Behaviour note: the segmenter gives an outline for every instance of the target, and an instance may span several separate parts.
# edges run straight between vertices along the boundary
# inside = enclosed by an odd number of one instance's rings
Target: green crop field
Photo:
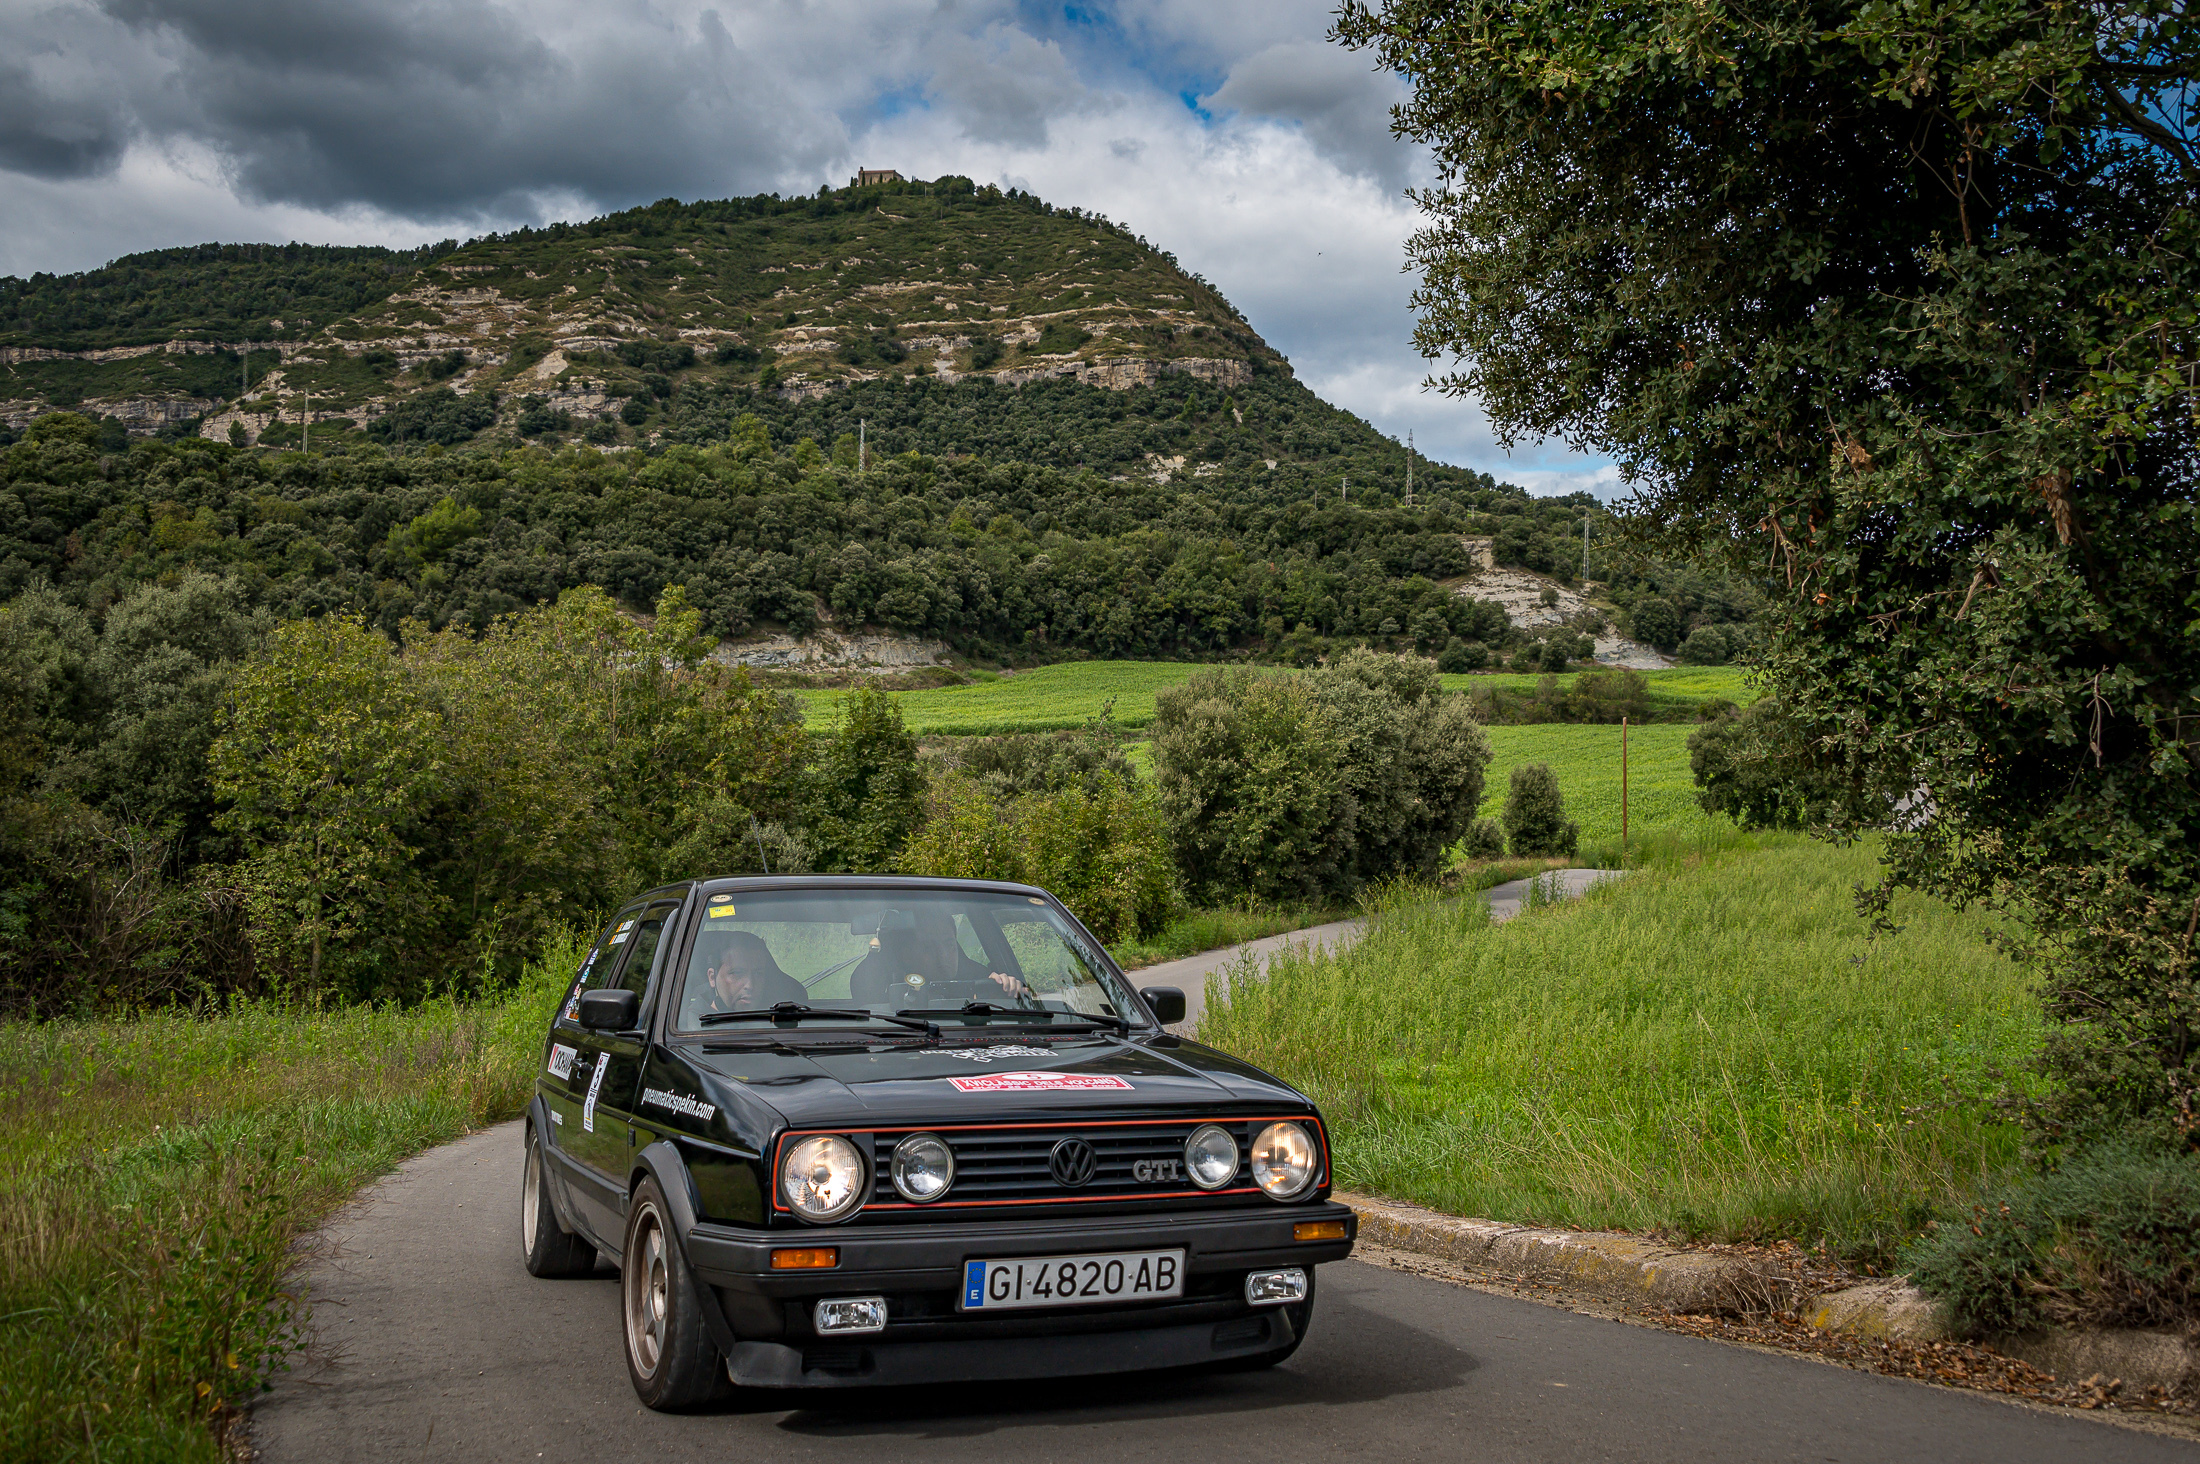
[[[1487,771],[1482,815],[1500,815],[1513,767],[1546,762],[1557,776],[1568,817],[1579,823],[1583,842],[1616,840],[1621,832],[1621,730],[1618,726],[1546,724],[1487,728],[1493,756]],[[1705,819],[1697,804],[1686,744],[1693,727],[1686,724],[1658,724],[1628,729],[1628,822],[1630,834]]]
[[[1721,698],[1746,706],[1762,693],[1748,681],[1746,670],[1737,666],[1687,667],[1642,672],[1653,711],[1690,710],[1706,700]],[[1445,691],[1493,688],[1517,694],[1534,693],[1540,677],[1527,673],[1446,674],[1440,678]],[[1577,672],[1558,677],[1561,687],[1570,687]]]
[[[971,685],[892,693],[910,730],[920,735],[982,735],[1075,728],[1096,717],[1112,698],[1114,721],[1123,728],[1142,728],[1154,720],[1156,692],[1207,668],[1195,663],[1092,661],[1056,664],[1005,676],[988,676]],[[827,730],[837,725],[841,690],[804,690],[798,693],[808,703],[808,723],[813,730]]]
[[[1111,661],[1064,662],[998,678],[984,673],[974,685],[892,692],[911,731],[923,736],[956,736],[1045,731],[1076,727],[1097,716],[1112,697],[1115,724],[1126,729],[1144,728],[1153,721],[1155,693],[1209,667],[1194,663]],[[1690,668],[1645,673],[1654,707],[1691,706],[1716,696],[1745,703],[1755,698],[1738,667]],[[837,725],[841,690],[807,689],[795,693],[805,701],[810,728],[823,732]],[[1487,684],[1518,692],[1533,692],[1538,677],[1498,673],[1490,676],[1448,675],[1440,679],[1448,691]],[[1494,730],[1553,730],[1536,728]]]

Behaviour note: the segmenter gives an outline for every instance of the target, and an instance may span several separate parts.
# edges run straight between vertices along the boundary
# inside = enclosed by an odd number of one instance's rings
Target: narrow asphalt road
[[[1333,949],[1357,940],[1365,921],[1354,919],[1315,926],[1138,969],[1128,973],[1136,986],[1176,986],[1185,992],[1187,1007],[1185,1019],[1170,1028],[1181,1035],[1194,1033],[1205,1008],[1207,978],[1228,969],[1249,955],[1262,970],[1271,956],[1288,947]],[[1493,922],[1501,923],[1514,917],[1523,909],[1532,879],[1525,878],[1500,884],[1478,895],[1489,905]],[[1577,898],[1601,881],[1619,876],[1623,871],[1570,868],[1535,877],[1554,881],[1567,898]]]
[[[322,1355],[291,1374],[256,1408],[253,1441],[268,1464],[340,1464],[344,1461],[724,1461],[762,1458],[884,1464],[1125,1464],[1152,1459],[1224,1464],[1353,1457],[1400,1461],[1765,1460],[2028,1464],[2038,1461],[2200,1462],[2200,1448],[2182,1441],[1571,1312],[1349,1260],[1324,1269],[1315,1324],[1304,1348],[1284,1367],[1255,1375],[1128,1375],[1053,1383],[746,1397],[691,1416],[647,1413],[633,1397],[622,1362],[615,1272],[560,1283],[529,1279],[519,1261],[520,1125],[511,1122],[420,1156],[371,1189],[324,1232],[325,1252],[309,1269]]]

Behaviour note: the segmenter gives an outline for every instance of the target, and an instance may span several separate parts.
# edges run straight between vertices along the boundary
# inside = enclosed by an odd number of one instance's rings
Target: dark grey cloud
[[[485,0],[108,0],[53,7],[6,26],[29,60],[0,68],[0,166],[48,177],[88,175],[111,169],[130,143],[201,146],[220,159],[244,199],[325,209],[364,207],[408,217],[527,217],[540,199],[607,205],[672,194],[719,194],[771,187],[790,174],[818,176],[846,150],[846,132],[834,114],[789,95],[783,68],[742,48],[714,9],[682,19],[659,13],[579,14],[547,35],[525,13]]]
[[[1420,152],[1401,143],[1390,132],[1390,108],[1405,97],[1397,78],[1371,70],[1366,57],[1311,38],[1273,44],[1235,63],[1224,83],[1203,101],[1214,110],[1295,123],[1318,152],[1345,171],[1377,180],[1393,192],[1402,190],[1424,164]]]

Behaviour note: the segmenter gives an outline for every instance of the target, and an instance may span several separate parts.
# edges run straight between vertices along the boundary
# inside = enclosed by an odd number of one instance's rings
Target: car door
[[[620,946],[619,963],[605,987],[622,987],[635,992],[640,1002],[634,1028],[621,1032],[582,1030],[580,1045],[590,1067],[586,1087],[580,1094],[577,1121],[567,1123],[567,1150],[585,1172],[583,1187],[595,1192],[583,1198],[599,1239],[614,1240],[623,1233],[626,1184],[634,1143],[631,1123],[648,1047],[646,1034],[651,1020],[652,977],[670,924],[680,908],[679,898],[654,900],[634,914],[626,930],[615,928],[610,938]]]
[[[593,1118],[588,1102],[603,1047],[596,1034],[580,1026],[577,1007],[584,992],[605,988],[616,976],[647,905],[639,900],[622,909],[607,923],[576,975],[553,1024],[550,1052],[538,1084],[550,1119],[546,1139],[560,1162],[549,1166],[566,1202],[566,1209],[591,1235],[599,1231],[611,1213],[609,1198],[604,1194],[600,1168],[586,1161],[588,1130],[583,1128],[584,1117]]]

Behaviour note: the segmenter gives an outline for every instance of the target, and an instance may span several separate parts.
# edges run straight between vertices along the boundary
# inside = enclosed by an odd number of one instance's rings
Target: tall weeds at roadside
[[[1244,966],[1216,981],[1200,1036],[1306,1086],[1332,1118],[1341,1182],[1454,1211],[1525,1222],[1664,1229],[1713,1237],[1824,1240],[1870,1262],[2016,1161],[2017,1137],[1988,1101],[2040,1036],[2024,974],[1984,944],[1979,922],[1915,900],[1900,934],[1874,939],[1853,908],[1852,887],[1872,872],[1871,850],[1733,833],[1676,836],[1635,850],[1636,870],[1572,903],[1530,901],[1519,920],[1494,928],[1478,899],[1376,901],[1366,938],[1339,953],[1297,951],[1275,958],[1261,979]]]
[[[0,1458],[11,1460],[220,1460],[240,1402],[269,1380],[295,1349],[307,1320],[286,1286],[297,1238],[366,1182],[415,1151],[517,1111],[527,1095],[545,1017],[579,958],[578,942],[561,937],[514,990],[492,1001],[310,1012],[242,1002],[219,1014],[0,1026]]]

